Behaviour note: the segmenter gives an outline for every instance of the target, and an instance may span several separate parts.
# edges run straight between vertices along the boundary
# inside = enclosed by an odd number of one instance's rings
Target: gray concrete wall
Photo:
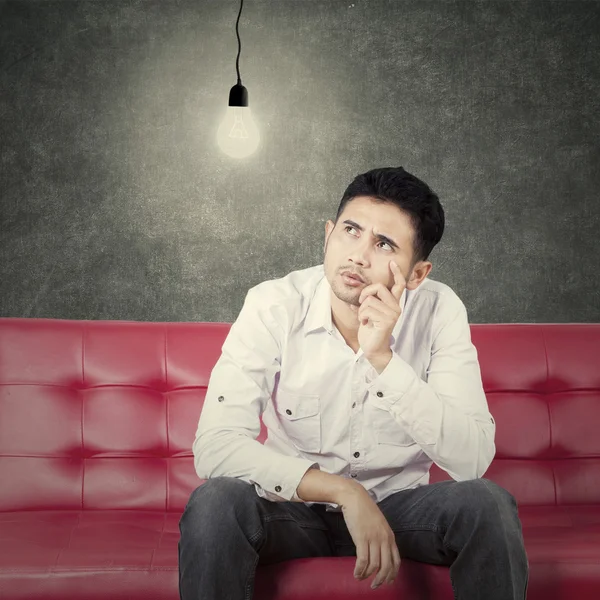
[[[0,316],[157,321],[234,321],[250,286],[322,262],[325,220],[334,217],[344,189],[356,175],[376,167],[400,165],[429,184],[440,197],[446,213],[445,235],[430,257],[434,267],[429,277],[449,284],[465,302],[471,322],[599,322],[600,312],[600,1],[409,1],[245,0],[239,27],[242,44],[240,71],[263,140],[257,154],[240,162],[220,153],[215,133],[236,78],[238,0],[74,1],[0,1]]]

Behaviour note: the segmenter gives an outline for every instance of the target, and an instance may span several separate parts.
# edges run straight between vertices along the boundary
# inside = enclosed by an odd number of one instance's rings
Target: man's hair
[[[445,221],[444,212],[437,195],[430,189],[428,185],[399,166],[373,169],[356,177],[345,191],[335,217],[336,224],[347,203],[357,196],[369,196],[375,201],[394,204],[409,215],[414,233],[413,248],[413,258],[411,269],[418,262],[427,260],[432,250],[441,239],[443,234]]]

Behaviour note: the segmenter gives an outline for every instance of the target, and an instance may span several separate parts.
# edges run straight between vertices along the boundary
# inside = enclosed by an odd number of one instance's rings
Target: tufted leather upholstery
[[[191,447],[210,374],[231,324],[225,323],[166,323],[0,318],[0,596],[3,600],[72,599],[179,599],[177,552],[179,519],[192,490],[201,483],[194,471]],[[600,591],[600,324],[473,324],[471,328],[473,342],[477,348],[488,402],[497,424],[496,456],[485,477],[502,485],[517,498],[530,565],[528,600],[599,599]],[[369,583],[353,580],[354,558],[312,558],[258,567],[255,597],[261,600],[316,600],[453,598],[448,569],[404,559],[397,582],[373,592]],[[450,478],[433,464],[430,482]]]

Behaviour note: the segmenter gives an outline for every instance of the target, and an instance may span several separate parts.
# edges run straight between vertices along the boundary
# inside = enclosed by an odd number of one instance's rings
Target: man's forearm
[[[296,492],[299,498],[306,502],[328,502],[340,505],[344,504],[345,498],[354,493],[365,493],[365,488],[358,483],[340,476],[331,474],[315,469],[310,469],[304,476],[299,484]]]

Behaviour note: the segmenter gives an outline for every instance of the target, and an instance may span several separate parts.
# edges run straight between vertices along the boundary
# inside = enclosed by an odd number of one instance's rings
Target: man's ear
[[[428,261],[421,261],[414,266],[416,267],[411,270],[410,277],[406,287],[411,290],[418,288],[419,286],[428,275],[431,271],[432,267],[432,263]]]
[[[325,238],[324,242],[323,251],[325,253],[329,236],[331,235],[331,233],[335,226],[335,224],[330,219],[326,221],[325,226]]]

